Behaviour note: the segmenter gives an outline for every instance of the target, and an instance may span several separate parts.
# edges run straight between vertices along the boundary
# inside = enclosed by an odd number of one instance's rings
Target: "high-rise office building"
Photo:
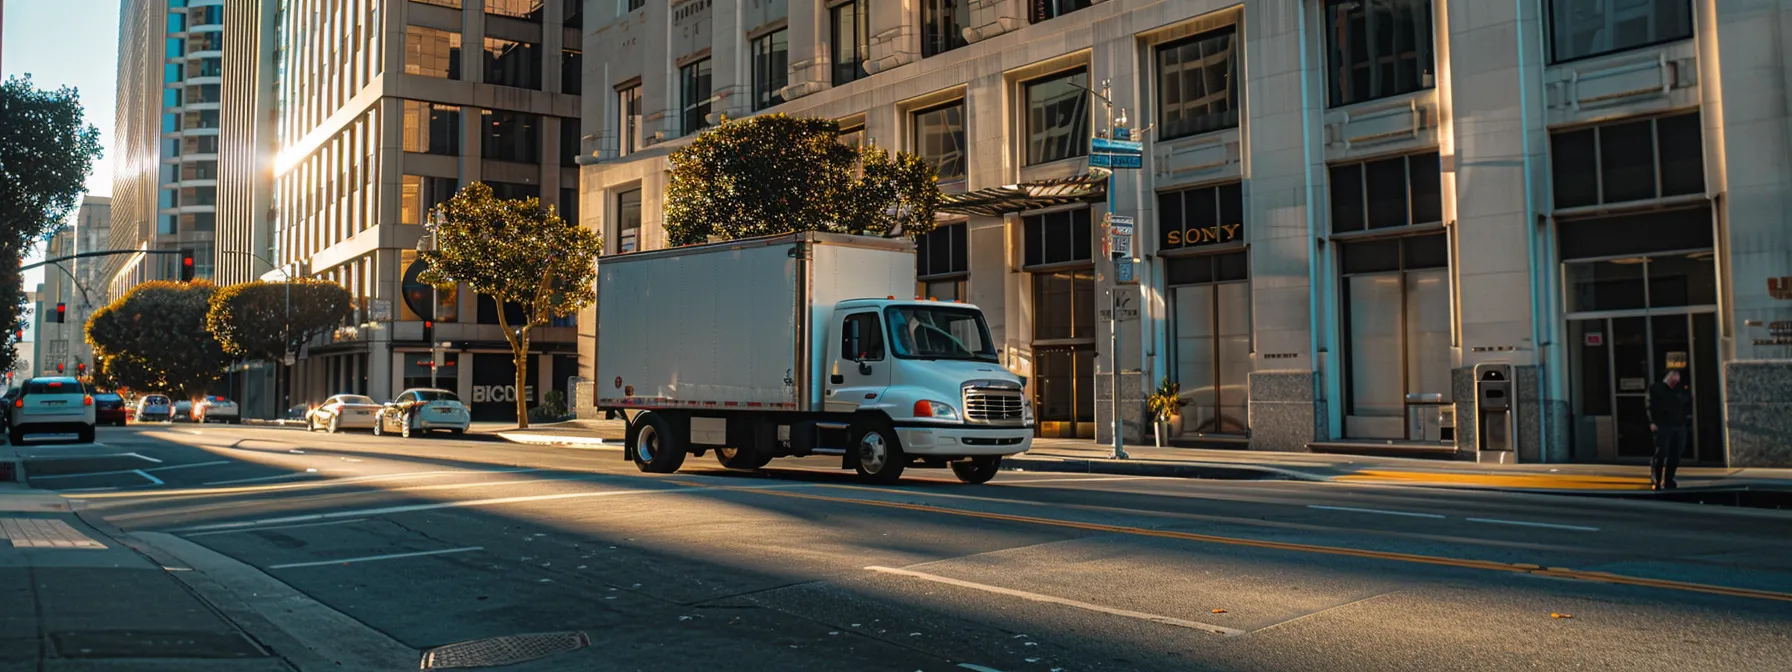
[[[340,283],[356,297],[355,323],[308,345],[296,368],[289,397],[294,404],[350,391],[387,399],[406,387],[437,385],[461,393],[477,418],[508,419],[514,416],[513,395],[522,394],[537,404],[544,390],[563,390],[576,368],[573,319],[537,331],[531,368],[537,384],[515,391],[513,368],[495,302],[467,291],[434,291],[416,280],[422,267],[415,252],[431,209],[474,180],[487,183],[502,197],[534,196],[575,218],[580,101],[576,93],[577,73],[581,3],[576,0],[457,0],[287,0],[279,4],[274,82],[278,154],[273,167],[273,222],[277,265]],[[450,344],[432,377],[432,345]]]

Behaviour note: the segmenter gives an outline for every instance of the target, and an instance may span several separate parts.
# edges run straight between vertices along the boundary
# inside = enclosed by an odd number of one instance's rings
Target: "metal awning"
[[[1079,202],[1090,202],[1104,198],[1108,175],[1103,170],[1086,174],[990,188],[964,193],[944,195],[938,211],[945,214],[996,216]]]

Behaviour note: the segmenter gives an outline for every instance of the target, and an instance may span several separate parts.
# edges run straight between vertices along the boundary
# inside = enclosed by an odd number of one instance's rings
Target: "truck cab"
[[[841,301],[828,324],[828,374],[824,393],[826,413],[885,419],[891,437],[872,437],[873,446],[865,444],[866,430],[853,431],[850,452],[861,463],[860,471],[876,471],[863,462],[911,457],[926,462],[949,463],[963,480],[987,480],[999,466],[999,458],[1029,449],[1034,417],[1020,378],[1002,367],[982,312],[974,306],[955,302],[893,300],[888,298]]]

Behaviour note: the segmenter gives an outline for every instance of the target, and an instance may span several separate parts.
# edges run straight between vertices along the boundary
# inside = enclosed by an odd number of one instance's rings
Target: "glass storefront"
[[[1411,439],[1407,417],[1408,397],[1448,405],[1453,399],[1451,377],[1451,306],[1447,234],[1440,232],[1419,236],[1349,243],[1341,246],[1343,332],[1345,339],[1345,401],[1344,434],[1348,438]]]
[[[1166,277],[1170,286],[1170,317],[1173,330],[1174,379],[1181,385],[1181,397],[1187,404],[1182,410],[1181,429],[1185,434],[1242,434],[1248,429],[1248,376],[1251,369],[1251,297],[1249,292],[1246,252],[1240,251],[1222,254],[1167,259]]]
[[[1088,208],[1024,216],[1025,270],[1030,274],[1033,317],[1034,393],[1040,437],[1093,438],[1095,434],[1094,380],[1096,348],[1095,272],[1092,263],[1093,232]]]

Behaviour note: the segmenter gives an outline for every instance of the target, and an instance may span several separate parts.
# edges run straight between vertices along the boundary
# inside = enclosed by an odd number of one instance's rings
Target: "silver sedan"
[[[331,397],[321,404],[309,410],[306,415],[307,429],[313,431],[321,428],[333,433],[345,429],[371,429],[382,406],[367,396],[348,394],[343,394]]]

